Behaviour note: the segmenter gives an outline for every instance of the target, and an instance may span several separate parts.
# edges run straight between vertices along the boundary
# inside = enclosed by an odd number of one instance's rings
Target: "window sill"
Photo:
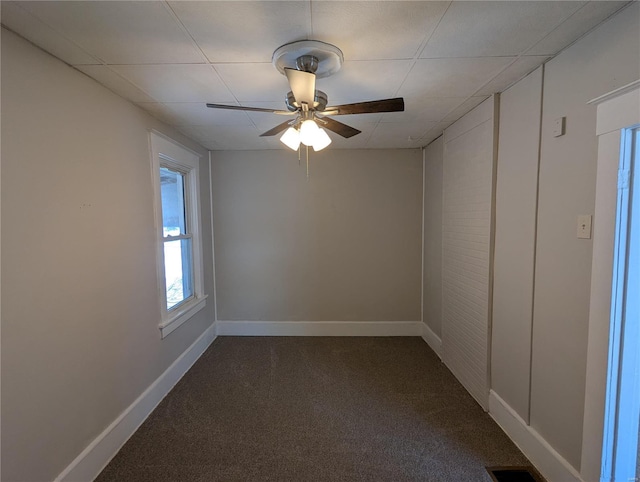
[[[160,325],[161,337],[164,338],[188,320],[198,312],[202,310],[206,305],[206,301],[207,295],[202,296],[202,297],[192,300],[174,312],[171,313],[171,318]]]

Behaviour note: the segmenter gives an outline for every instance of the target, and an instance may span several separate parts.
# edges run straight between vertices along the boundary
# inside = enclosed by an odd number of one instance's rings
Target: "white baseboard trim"
[[[423,332],[421,335],[423,339],[436,354],[442,360],[442,343],[441,338],[436,335],[429,327],[426,323],[423,323]]]
[[[217,334],[221,336],[422,336],[422,323],[418,321],[370,321],[365,322],[339,321],[217,321]]]
[[[212,325],[157,379],[94,440],[75,459],[53,482],[90,481],[94,480],[125,443],[175,385],[216,338],[214,325]]]
[[[489,397],[489,414],[528,458],[545,479],[549,482],[583,482],[577,470],[570,465],[541,435],[530,426],[497,394],[491,389]]]

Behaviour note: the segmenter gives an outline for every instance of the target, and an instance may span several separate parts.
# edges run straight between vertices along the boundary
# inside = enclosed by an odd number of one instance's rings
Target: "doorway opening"
[[[602,481],[640,481],[639,448],[638,444],[640,424],[640,168],[636,167],[640,159],[640,125],[621,130],[620,163],[619,167],[611,300],[611,315],[602,464]]]

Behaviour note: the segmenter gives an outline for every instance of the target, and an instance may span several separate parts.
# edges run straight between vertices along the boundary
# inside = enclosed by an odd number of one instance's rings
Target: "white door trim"
[[[608,412],[616,405],[612,402],[604,403],[607,392],[607,379],[611,377],[620,358],[609,350],[610,332],[612,342],[619,333],[611,320],[616,306],[612,301],[612,282],[614,278],[614,247],[623,233],[616,233],[616,221],[620,192],[617,188],[622,136],[622,130],[640,122],[640,83],[636,82],[633,89],[621,89],[595,99],[592,103],[598,103],[597,135],[599,140],[596,188],[596,204],[594,222],[591,290],[589,324],[589,333],[583,432],[581,475],[586,482],[613,481],[612,462],[615,444],[609,435],[605,440],[605,405]],[[609,391],[617,399],[617,387]],[[618,344],[612,343],[614,353]],[[607,370],[610,363],[613,369]]]

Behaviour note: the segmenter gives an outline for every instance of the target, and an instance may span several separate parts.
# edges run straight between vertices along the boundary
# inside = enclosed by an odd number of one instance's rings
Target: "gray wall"
[[[492,330],[491,371],[492,389],[519,414],[522,419],[529,422],[529,396],[534,268],[539,156],[539,137],[542,95],[542,66],[519,82],[501,94],[496,196],[496,220]]]
[[[2,481],[51,481],[170,366],[213,321],[211,234],[209,207],[207,152],[75,70],[3,29],[2,34],[2,307]],[[201,168],[203,249],[205,269],[205,292],[211,296],[206,308],[166,338],[160,339],[160,301],[156,283],[155,232],[148,131],[153,127],[205,155]]]
[[[442,312],[442,181],[444,137],[440,136],[425,148],[424,155],[424,201],[423,212],[424,234],[423,257],[424,266],[423,279],[423,321],[436,336],[441,338]]]
[[[306,180],[304,162],[299,167],[296,153],[288,150],[212,152],[213,186],[218,320],[283,321],[419,321],[420,315],[422,165],[420,150],[329,150],[310,154],[310,180]]]
[[[592,249],[592,241],[576,238],[577,216],[583,214],[593,214],[595,203],[596,162],[597,158],[596,108],[587,101],[640,78],[640,4],[636,3],[596,29],[548,63],[545,67],[539,187],[538,225],[536,249],[531,388],[531,424],[573,467],[580,468],[584,402]],[[566,115],[566,136],[553,137],[554,120]]]

